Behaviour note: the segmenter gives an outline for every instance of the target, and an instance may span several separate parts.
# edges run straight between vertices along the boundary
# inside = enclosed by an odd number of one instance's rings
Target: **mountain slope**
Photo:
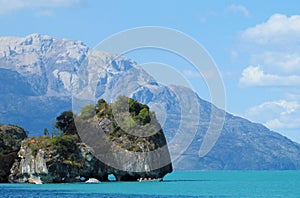
[[[300,169],[300,149],[299,145],[259,124],[252,123],[242,118],[231,115],[217,108],[208,102],[201,99],[190,89],[178,86],[163,86],[158,83],[132,60],[119,56],[90,49],[81,42],[65,39],[57,39],[36,34],[24,38],[10,37],[0,37],[0,73],[6,76],[1,78],[0,103],[0,123],[12,123],[20,125],[30,131],[32,135],[41,135],[45,127],[51,130],[51,126],[56,116],[63,111],[72,109],[72,92],[75,96],[74,104],[78,98],[89,102],[93,102],[94,91],[96,91],[96,98],[103,98],[110,103],[114,101],[121,95],[131,97],[150,106],[151,110],[156,112],[157,117],[163,127],[169,146],[175,169],[294,169]],[[205,157],[199,157],[199,152],[210,123],[214,116],[224,115],[225,121],[219,138],[212,150]],[[74,105],[73,110],[81,107],[85,103]],[[95,85],[95,90],[90,89],[89,85]]]

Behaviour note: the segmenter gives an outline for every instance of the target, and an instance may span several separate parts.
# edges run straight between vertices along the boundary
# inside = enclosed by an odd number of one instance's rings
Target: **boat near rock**
[[[161,178],[140,178],[136,181],[141,182],[160,182],[164,180]]]

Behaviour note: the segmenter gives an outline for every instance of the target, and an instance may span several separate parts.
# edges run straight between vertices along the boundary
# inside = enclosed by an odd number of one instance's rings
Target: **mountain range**
[[[0,123],[10,123],[19,125],[29,131],[29,136],[42,135],[44,127],[51,130],[56,117],[65,110],[79,110],[81,106],[89,102],[93,102],[102,97],[108,102],[112,102],[122,95],[131,97],[150,106],[151,110],[156,112],[157,117],[161,124],[165,135],[169,144],[169,148],[175,169],[190,170],[249,170],[300,169],[300,145],[258,123],[253,123],[245,119],[231,114],[202,99],[189,88],[175,85],[165,86],[160,84],[134,61],[128,58],[118,55],[91,49],[82,42],[68,39],[59,39],[37,34],[33,34],[25,37],[0,37]],[[219,117],[223,124],[222,131],[216,131],[213,138],[207,139],[208,130]],[[211,146],[203,147],[210,141]]]

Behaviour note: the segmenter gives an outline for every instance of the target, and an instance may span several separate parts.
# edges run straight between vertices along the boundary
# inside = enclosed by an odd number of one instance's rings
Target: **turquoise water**
[[[163,182],[105,182],[97,184],[47,184],[41,185],[19,184],[0,184],[0,197],[37,197],[41,198],[48,197],[132,197],[218,197],[300,197],[300,171],[209,171],[205,172],[175,172],[166,176]]]

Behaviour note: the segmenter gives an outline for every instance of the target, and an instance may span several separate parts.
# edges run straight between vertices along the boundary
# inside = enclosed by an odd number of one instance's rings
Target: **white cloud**
[[[238,84],[245,87],[250,86],[263,86],[268,87],[272,86],[272,92],[267,92],[268,98],[272,98],[274,91],[276,92],[276,96],[281,95],[282,100],[277,100],[266,102],[248,109],[244,116],[253,121],[263,124],[276,131],[281,131],[282,134],[300,142],[299,134],[295,133],[300,130],[300,68],[300,15],[287,16],[282,14],[274,14],[266,21],[243,31],[240,35],[240,43],[238,51],[241,56],[237,57],[249,57],[248,61],[250,64],[243,70]]]
[[[80,5],[85,1],[81,0],[0,0],[0,14],[5,14],[16,11],[28,9],[42,10],[46,10],[61,7],[70,7]]]
[[[288,52],[286,51],[283,52],[279,51],[277,52],[267,51],[261,54],[253,55],[253,57],[256,63],[257,62],[261,63],[267,71],[271,71],[279,73],[290,74],[294,74],[300,75],[300,53],[297,51]]]
[[[263,45],[272,44],[287,45],[287,44],[295,42],[296,41],[299,45],[300,31],[300,15],[294,15],[289,17],[285,15],[281,14],[275,14],[271,16],[267,22],[259,24],[254,27],[249,28],[242,32],[242,38],[247,41],[254,42]]]
[[[232,12],[238,12],[243,14],[243,15],[248,17],[250,15],[248,10],[245,6],[241,5],[234,4],[230,5],[227,9],[227,11]]]
[[[243,70],[242,76],[240,79],[240,85],[247,86],[300,86],[300,15],[287,16],[282,14],[274,14],[265,22],[249,28],[241,33],[242,43],[244,50],[250,55],[251,59],[250,61],[252,65],[260,65],[260,67],[249,66]]]
[[[272,101],[263,103],[257,106],[251,108],[247,110],[246,115],[246,117],[256,122],[264,123],[266,126],[273,130],[279,130],[296,129],[300,128],[300,103],[296,101],[277,100],[279,101]]]
[[[300,84],[300,76],[293,75],[287,76],[281,76],[272,74],[268,74],[263,71],[259,66],[250,66],[245,69],[244,69],[242,73],[242,77],[240,79],[239,84],[242,86],[299,86]]]

